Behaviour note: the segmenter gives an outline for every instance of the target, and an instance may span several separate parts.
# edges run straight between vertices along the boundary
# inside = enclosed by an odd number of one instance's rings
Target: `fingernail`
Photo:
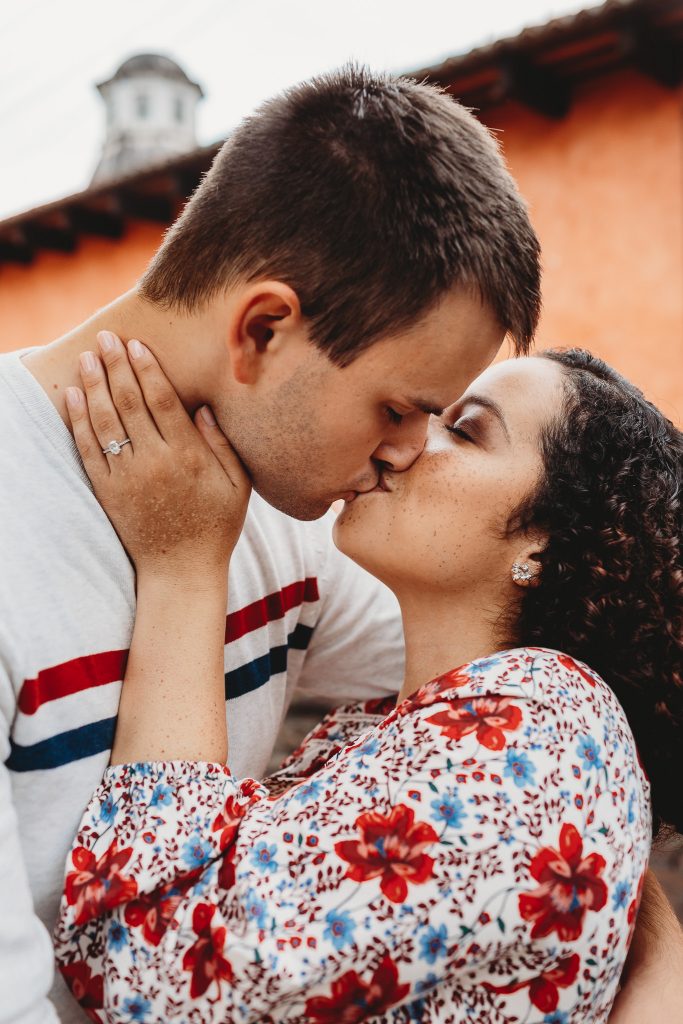
[[[66,400],[69,407],[75,408],[81,405],[81,393],[79,389],[75,387],[66,387]]]
[[[216,420],[210,407],[206,406],[201,406],[200,413],[205,422],[210,426],[216,426]]]
[[[112,332],[106,331],[102,331],[98,333],[97,338],[100,348],[103,353],[111,351],[114,347],[116,343],[116,337]]]
[[[97,359],[94,353],[90,352],[83,352],[80,357],[80,362],[81,366],[86,373],[91,373],[96,372],[98,363]]]
[[[130,353],[133,358],[140,358],[145,354],[146,350],[142,343],[137,340],[131,340],[128,345],[128,349]]]

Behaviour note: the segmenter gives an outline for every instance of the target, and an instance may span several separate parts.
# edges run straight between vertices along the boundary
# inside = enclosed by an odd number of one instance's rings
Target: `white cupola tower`
[[[183,70],[170,58],[156,54],[140,54],[127,59],[111,78],[96,85],[106,105],[106,135],[101,156],[90,185],[98,185],[197,148],[195,125],[196,106],[204,94],[199,84],[190,80]]]

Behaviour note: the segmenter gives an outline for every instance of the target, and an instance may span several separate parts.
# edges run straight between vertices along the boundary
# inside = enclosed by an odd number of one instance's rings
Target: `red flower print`
[[[233,973],[231,965],[222,955],[226,937],[226,926],[212,927],[211,922],[218,907],[203,903],[197,905],[193,912],[192,925],[198,937],[194,944],[187,950],[183,958],[183,968],[192,972],[190,987],[190,998],[197,998],[205,993],[214,980],[220,992],[220,980],[228,982],[232,981]]]
[[[635,896],[628,908],[627,915],[627,922],[629,926],[629,932],[627,942],[627,948],[630,947],[635,929],[637,914],[641,899],[645,878],[645,873],[640,878]]]
[[[532,978],[501,986],[497,986],[487,982],[482,983],[486,990],[503,994],[513,993],[529,986],[529,995],[532,1004],[544,1014],[551,1013],[557,1008],[559,1000],[559,988],[566,988],[573,984],[577,977],[580,965],[580,958],[577,953],[560,959],[556,966]]]
[[[132,927],[142,926],[142,930],[145,940],[154,946],[158,946],[173,918],[178,906],[197,876],[197,871],[182,879],[177,879],[152,893],[143,894],[126,906],[124,913],[125,922]]]
[[[332,982],[330,997],[320,996],[306,1000],[305,1017],[312,1024],[358,1024],[370,1017],[378,1016],[405,997],[411,988],[409,984],[398,985],[398,969],[388,955],[379,964],[368,984],[361,980],[355,971],[350,971]]]
[[[505,731],[515,731],[523,720],[520,708],[511,702],[511,698],[486,697],[452,699],[447,709],[432,716],[426,721],[440,727],[443,735],[456,740],[475,732],[479,742],[489,750],[497,751],[503,749],[506,743]]]
[[[66,965],[60,965],[60,971],[66,982],[74,998],[81,1006],[88,1016],[97,1024],[101,1024],[102,1019],[96,1011],[103,1009],[103,975],[97,975],[93,977],[90,966],[85,962],[78,962]]]
[[[381,697],[368,700],[363,705],[363,710],[368,714],[373,714],[385,716],[395,707],[395,697],[391,696],[387,697]]]
[[[217,880],[220,887],[225,890],[231,889],[235,882],[236,877],[235,866],[235,856],[237,847],[233,844],[228,851],[224,854],[219,867]]]
[[[126,878],[121,873],[121,869],[129,860],[133,852],[131,848],[118,850],[116,839],[97,861],[93,852],[79,846],[74,849],[71,856],[76,871],[68,873],[65,882],[65,894],[68,905],[75,906],[75,925],[81,925],[96,917],[105,910],[111,909],[129,900],[137,894],[137,884],[134,878]]]
[[[557,655],[557,659],[564,668],[577,673],[594,689],[596,684],[594,677],[572,658],[565,654],[559,653]]]
[[[472,679],[469,673],[460,667],[433,679],[427,683],[408,700],[415,706],[426,706],[442,701],[444,693],[452,689],[471,684]]]
[[[533,921],[531,938],[545,937],[555,930],[561,941],[573,941],[580,936],[583,926],[583,919],[587,910],[598,911],[604,907],[607,897],[607,887],[600,877],[605,867],[605,858],[595,853],[582,858],[583,842],[577,830],[572,824],[563,824],[560,834],[559,852],[549,847],[542,848],[531,861],[530,874],[540,885],[535,891],[519,895],[519,911],[524,920]]]
[[[413,809],[399,803],[387,816],[377,812],[368,812],[359,816],[355,823],[361,834],[360,840],[344,841],[334,844],[337,855],[351,864],[345,876],[361,882],[381,876],[380,889],[387,899],[397,903],[405,901],[408,891],[408,882],[416,884],[425,882],[431,875],[434,862],[424,851],[429,845],[438,840],[437,832],[426,822],[415,822]]]
[[[226,800],[225,805],[222,812],[216,816],[212,825],[212,832],[222,831],[219,842],[220,850],[224,850],[232,841],[237,832],[241,818],[245,815],[247,809],[247,805],[240,803],[234,796],[229,796]]]

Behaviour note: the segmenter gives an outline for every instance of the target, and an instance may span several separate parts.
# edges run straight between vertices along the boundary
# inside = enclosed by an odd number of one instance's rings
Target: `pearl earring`
[[[514,582],[522,586],[526,586],[531,582],[534,577],[534,575],[527,563],[514,562],[512,566],[511,574]]]

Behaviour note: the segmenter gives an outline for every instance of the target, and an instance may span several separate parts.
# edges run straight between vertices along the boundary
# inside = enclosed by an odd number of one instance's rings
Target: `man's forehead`
[[[403,365],[375,375],[372,390],[377,392],[383,400],[390,400],[425,413],[440,416],[445,408],[457,401],[462,391],[457,381],[449,380],[451,374],[443,372],[445,368],[434,365],[407,365],[405,360]]]

